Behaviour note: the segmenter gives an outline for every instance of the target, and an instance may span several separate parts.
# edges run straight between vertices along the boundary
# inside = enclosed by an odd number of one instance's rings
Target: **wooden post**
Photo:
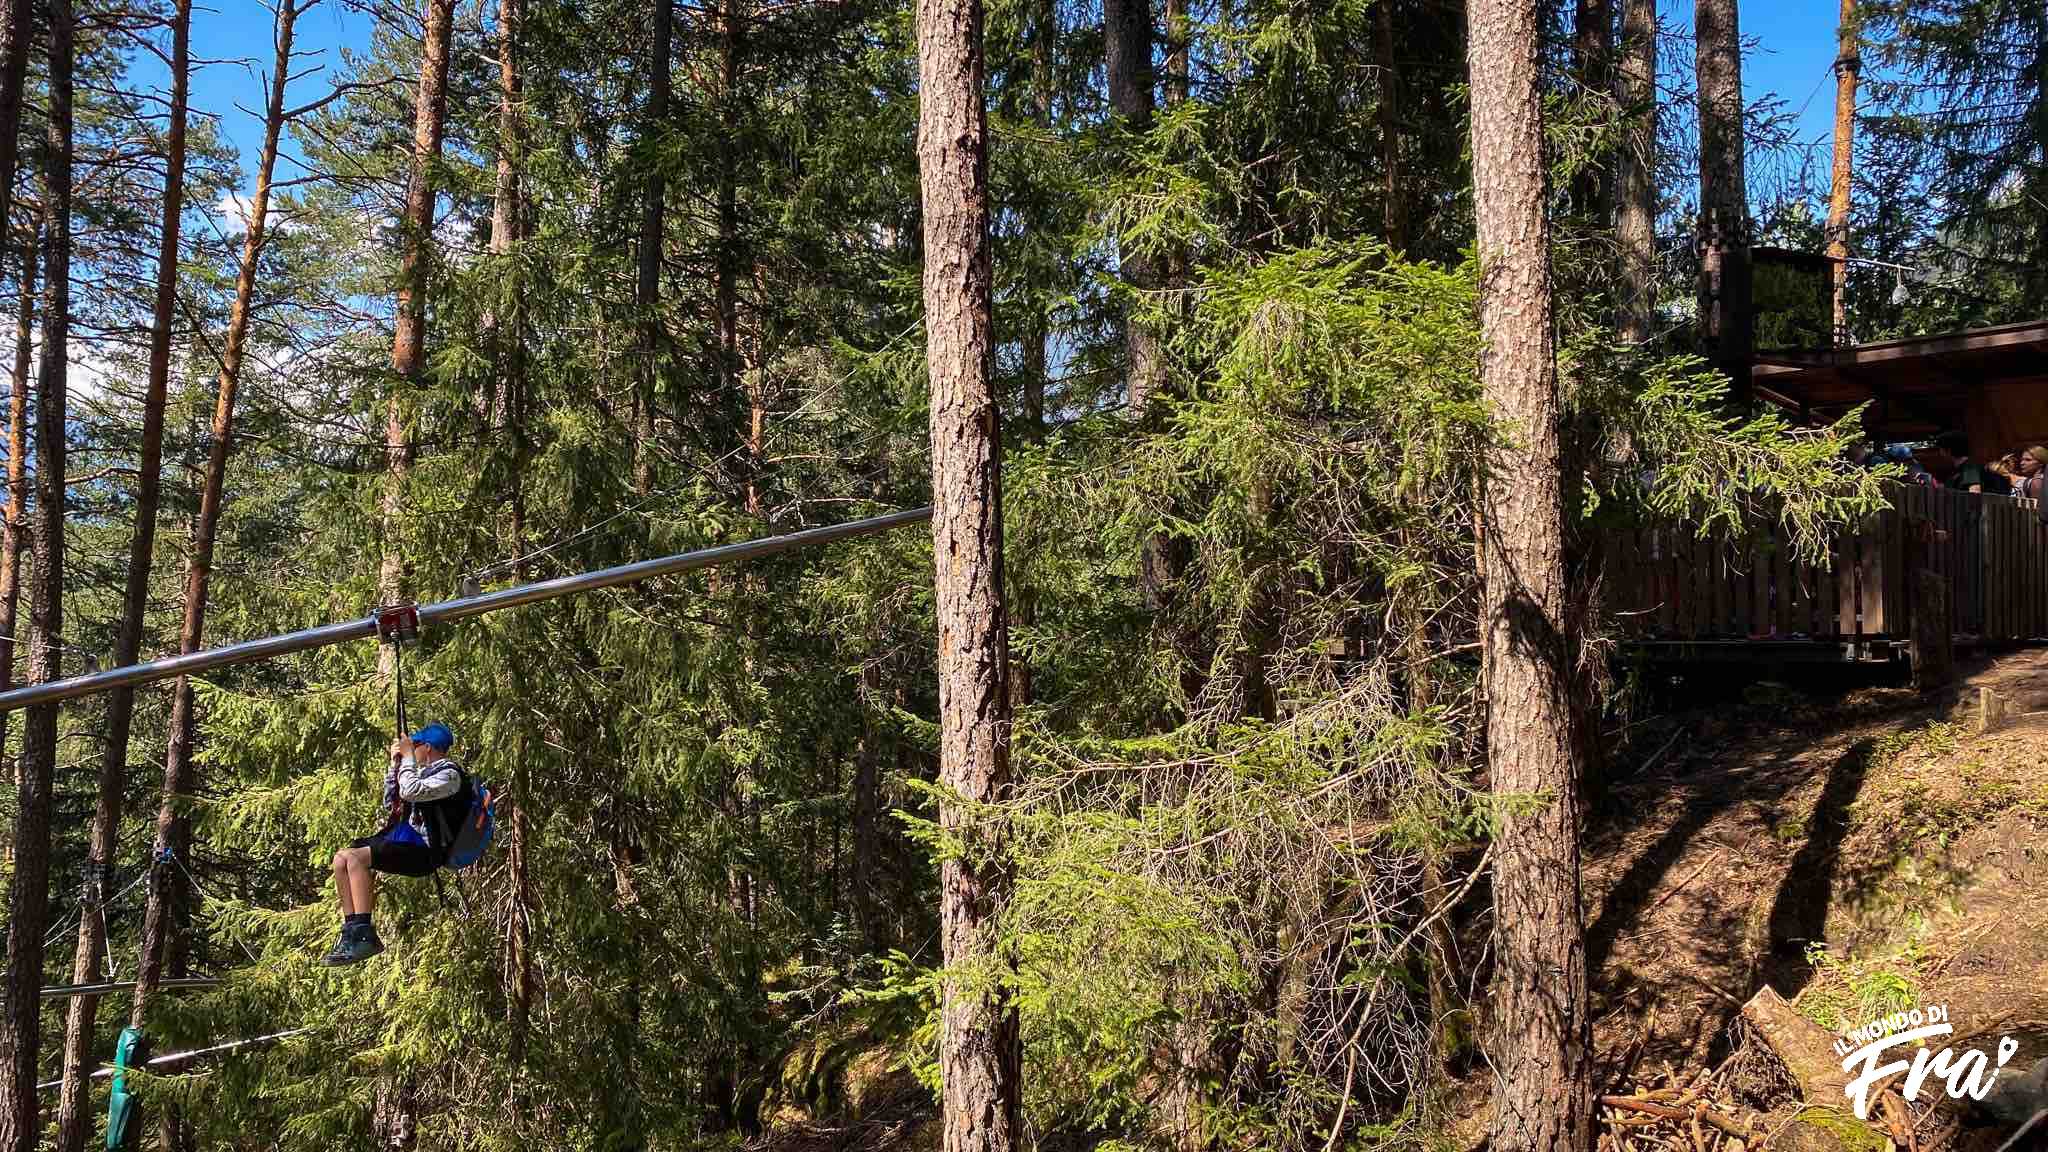
[[[1838,346],[1850,343],[1845,295],[1851,219],[1854,131],[1858,79],[1860,72],[1860,31],[1857,25],[1855,0],[1841,0],[1838,33],[1838,54],[1834,67],[1837,83],[1833,144],[1830,205],[1826,233],[1830,261],[1833,341]]]

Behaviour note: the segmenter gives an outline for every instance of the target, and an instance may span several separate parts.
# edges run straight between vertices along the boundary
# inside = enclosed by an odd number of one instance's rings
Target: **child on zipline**
[[[322,961],[327,966],[355,965],[378,954],[385,949],[372,923],[376,894],[375,872],[426,878],[446,863],[451,830],[461,827],[470,805],[468,780],[460,766],[446,755],[454,739],[446,725],[434,723],[392,743],[383,793],[388,822],[378,834],[359,839],[333,855],[332,868],[343,918],[339,941]]]

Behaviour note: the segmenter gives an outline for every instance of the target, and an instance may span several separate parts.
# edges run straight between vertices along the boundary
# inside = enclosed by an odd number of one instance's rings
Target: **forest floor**
[[[1923,695],[1901,686],[1802,691],[1767,679],[1718,690],[1684,685],[1690,703],[1640,724],[1593,799],[1586,885],[1596,1047],[1603,1092],[1652,1081],[1659,1070],[1713,1067],[1728,1055],[1742,1003],[1767,983],[1829,1031],[1851,1028],[1901,1009],[1945,1003],[1956,1026],[1955,1045],[1995,1048],[2001,1035],[2019,1040],[2018,1068],[2048,1056],[2048,752],[2048,650],[2028,649],[1963,664],[1956,685]],[[2009,719],[1986,733],[1976,729],[1981,690],[1988,688],[2009,708]]]
[[[1744,1002],[1768,984],[1831,1033],[1913,1007],[1945,1003],[1957,1028],[1952,1044],[1990,1049],[2006,1034],[2021,1042],[2016,1068],[2048,1056],[2048,732],[2048,649],[2029,649],[1961,663],[1956,684],[1936,692],[1852,683],[1810,667],[1773,678],[1748,674],[1709,682],[1698,677],[1654,687],[1590,794],[1585,898],[1599,1092],[1680,1093],[1718,1068],[1714,1084],[1741,1097],[1749,1063],[1736,1022]],[[938,1146],[929,1095],[887,1061],[849,1079],[873,1097],[848,1109],[859,1121],[815,1124],[801,1114],[786,1114],[759,1147],[777,1152],[821,1152]],[[1453,1143],[1483,1143],[1488,1075],[1475,1068],[1459,1094],[1467,1109]],[[1989,733],[1975,728],[1982,688],[2002,699],[2011,715]]]

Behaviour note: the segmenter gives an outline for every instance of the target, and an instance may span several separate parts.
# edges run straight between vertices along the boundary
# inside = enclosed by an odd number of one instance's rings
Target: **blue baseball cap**
[[[437,722],[428,725],[412,734],[411,740],[416,743],[424,743],[444,752],[452,746],[453,740],[452,732],[443,724]]]

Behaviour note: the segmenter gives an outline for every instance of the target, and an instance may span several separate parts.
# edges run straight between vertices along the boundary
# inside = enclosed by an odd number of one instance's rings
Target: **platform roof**
[[[1972,401],[1993,389],[2024,404],[2030,399],[2048,415],[2048,319],[1820,350],[1777,350],[1758,353],[1751,372],[1755,394],[1810,421],[1833,421],[1858,404],[1872,404],[1866,423],[1872,431],[1887,439],[1917,438],[1971,425]]]

